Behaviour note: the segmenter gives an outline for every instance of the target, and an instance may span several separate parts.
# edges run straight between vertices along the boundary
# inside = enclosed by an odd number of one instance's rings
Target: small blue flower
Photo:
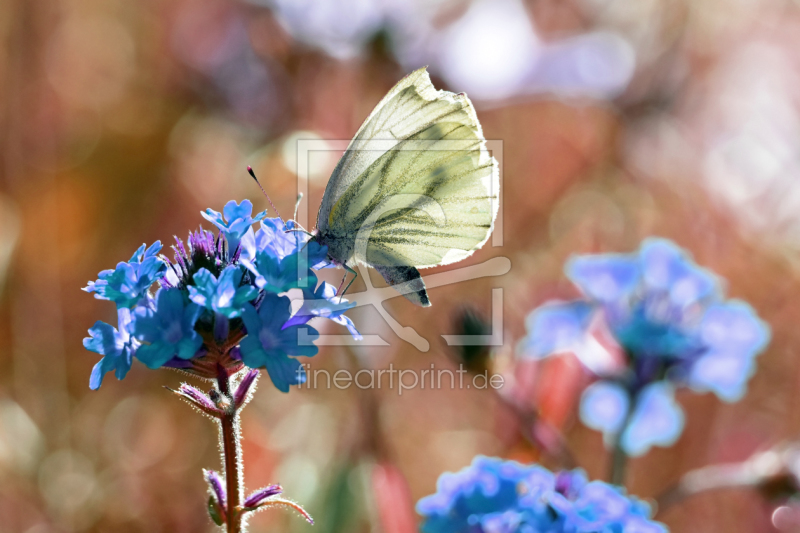
[[[630,406],[630,395],[621,385],[610,381],[598,381],[586,388],[583,393],[580,404],[580,418],[588,427],[602,432],[606,438],[614,437],[621,429],[626,420]]]
[[[235,318],[241,315],[241,310],[244,303],[251,301],[258,295],[258,290],[250,285],[241,285],[243,273],[239,267],[231,265],[225,268],[218,279],[204,268],[195,273],[193,278],[195,285],[187,287],[190,299],[196,304],[211,310],[228,318]]]
[[[255,223],[263,219],[266,215],[267,211],[265,210],[251,217],[253,206],[249,200],[243,200],[240,205],[232,199],[224,206],[222,214],[209,208],[205,212],[201,212],[202,216],[217,227],[225,237],[228,244],[229,254],[233,254],[239,246],[241,240],[251,227]]]
[[[202,307],[192,302],[185,302],[182,292],[176,289],[167,289],[161,288],[155,296],[156,310],[145,307],[139,307],[135,309],[134,335],[144,344],[137,350],[136,357],[150,368],[159,368],[175,357],[185,360],[193,358],[203,343],[203,339],[194,329],[194,325],[203,310]]]
[[[588,427],[602,432],[607,443],[611,445],[619,432],[624,430],[620,444],[627,455],[635,456],[644,455],[652,445],[671,446],[679,438],[684,426],[684,414],[674,398],[674,387],[670,382],[658,381],[648,385],[638,394],[633,413],[629,413],[630,405],[630,395],[621,385],[607,381],[599,381],[588,387],[582,395],[580,407],[580,417]]]
[[[255,262],[242,258],[241,263],[255,275],[255,284],[261,289],[277,294],[296,288],[304,288],[315,285],[317,281],[315,274],[308,268],[307,258],[303,257],[302,252],[297,252],[282,259],[266,251],[256,252],[256,258]],[[311,243],[313,247],[320,248],[316,243]],[[303,261],[307,262],[303,266]]]
[[[599,481],[589,482],[582,470],[567,471],[554,474],[537,465],[524,465],[511,461],[479,456],[473,460],[472,465],[456,473],[443,474],[437,483],[437,492],[420,500],[416,509],[424,518],[420,531],[427,533],[572,533],[603,531],[611,533],[666,533],[667,529],[661,524],[650,520],[651,510],[647,503],[626,495],[622,489]]]
[[[314,318],[326,318],[336,323],[346,327],[355,340],[362,340],[362,336],[357,330],[352,320],[344,315],[344,312],[356,306],[356,302],[351,302],[336,295],[336,287],[323,281],[315,290],[303,290],[303,302],[300,308],[287,322],[287,326],[307,323]]]
[[[637,401],[629,423],[622,435],[621,445],[628,455],[639,456],[645,453],[654,445],[666,447],[673,445],[677,440],[684,428],[684,414],[674,396],[674,387],[669,381],[658,381],[646,386],[639,394]]]
[[[266,252],[279,259],[282,259],[297,252],[302,246],[306,242],[307,238],[303,233],[295,231],[289,232],[294,226],[290,226],[281,219],[277,217],[275,218],[266,218],[261,222],[259,230],[255,234],[255,242],[256,250],[260,252]]]
[[[291,307],[289,298],[267,293],[257,311],[251,304],[245,304],[242,316],[248,334],[240,343],[242,361],[250,368],[265,367],[275,387],[284,392],[288,392],[291,385],[303,384],[306,380],[306,374],[299,361],[292,356],[315,356],[318,349],[312,342],[318,338],[318,332],[309,326],[301,325],[284,326],[290,317]]]
[[[765,325],[759,320],[750,306],[742,302],[733,300],[723,304],[717,304],[709,307],[704,316],[700,326],[703,342],[708,347],[701,357],[694,362],[689,371],[688,381],[690,386],[697,391],[711,391],[723,400],[731,402],[738,401],[745,394],[747,381],[755,371],[755,357],[766,345],[769,339],[769,332]]]
[[[687,386],[699,392],[712,391],[723,401],[736,401],[744,395],[747,381],[754,371],[756,357],[769,341],[769,329],[745,302],[725,300],[720,281],[710,272],[695,265],[684,251],[665,239],[647,239],[637,253],[582,256],[571,259],[566,267],[567,275],[581,290],[586,298],[572,302],[547,304],[534,311],[527,319],[528,335],[520,344],[520,352],[535,357],[542,357],[562,351],[573,351],[591,371],[611,381],[598,383],[585,391],[581,405],[581,418],[590,427],[603,431],[609,443],[614,432],[623,431],[621,443],[627,454],[642,454],[653,445],[669,445],[675,442],[683,428],[683,413],[673,397],[675,386]],[[609,354],[592,333],[592,324],[602,322],[626,357],[625,368],[612,368],[603,364],[603,353]]]
[[[101,386],[104,375],[109,372],[114,371],[118,380],[123,379],[131,367],[132,359],[138,344],[131,336],[131,314],[129,309],[123,307],[118,309],[118,329],[101,321],[97,321],[89,331],[90,337],[84,338],[84,347],[104,356],[93,368],[90,379],[90,389],[95,390]]]
[[[524,338],[519,347],[520,352],[539,358],[556,353],[571,351],[583,355],[582,360],[585,364],[589,362],[585,354],[586,333],[596,308],[590,302],[578,301],[570,302],[556,302],[545,304],[526,318],[526,326],[529,334]]]
[[[157,256],[162,247],[160,241],[157,241],[147,249],[144,244],[136,251],[128,262],[120,262],[114,270],[105,270],[100,272],[95,282],[90,282],[83,290],[87,292],[95,292],[95,298],[114,301],[118,307],[131,308],[141,300],[154,282],[162,277],[166,269],[166,264],[163,259]]]

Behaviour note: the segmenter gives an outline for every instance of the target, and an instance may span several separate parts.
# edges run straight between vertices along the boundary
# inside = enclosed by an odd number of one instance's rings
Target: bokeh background
[[[285,509],[262,512],[252,520],[252,531],[409,533],[415,529],[414,501],[433,492],[440,473],[463,468],[478,453],[561,466],[528,442],[531,411],[563,432],[579,464],[594,478],[606,476],[608,458],[599,435],[576,421],[575,401],[591,378],[570,355],[516,366],[513,353],[528,311],[550,298],[576,296],[561,267],[572,252],[633,251],[647,235],[666,236],[692,252],[697,262],[728,278],[729,295],[749,301],[772,327],[773,338],[741,403],[725,405],[712,395],[679,394],[687,413],[687,429],[673,448],[659,448],[631,464],[628,489],[639,496],[655,499],[692,468],[740,459],[796,436],[800,427],[800,110],[800,2],[789,0],[249,0],[6,0],[0,3],[0,519],[0,532],[209,532],[201,467],[219,468],[215,426],[163,390],[186,378],[172,371],[150,371],[137,363],[122,383],[109,378],[98,392],[88,390],[89,371],[99,356],[82,349],[82,338],[97,319],[115,323],[113,306],[79,290],[100,271],[128,258],[141,243],[181,236],[201,222],[199,210],[250,197],[260,210],[268,205],[243,169],[252,164],[285,218],[295,206],[296,139],[348,139],[387,90],[409,71],[427,64],[437,87],[470,94],[488,138],[503,141],[503,247],[486,247],[468,261],[474,265],[497,255],[511,258],[510,273],[431,290],[434,308],[421,310],[399,297],[384,304],[397,320],[416,329],[432,346],[424,353],[397,339],[373,309],[360,308],[351,314],[361,332],[383,335],[389,347],[322,347],[313,368],[456,368],[459,358],[439,335],[464,332],[464,308],[489,319],[492,288],[504,288],[504,344],[485,365],[509,378],[500,394],[481,390],[297,390],[282,395],[265,380],[243,417],[247,486],[278,482],[319,521],[313,528]],[[658,514],[676,532],[770,532],[774,506],[749,489],[702,493]],[[314,214],[337,154],[312,166],[308,210]]]

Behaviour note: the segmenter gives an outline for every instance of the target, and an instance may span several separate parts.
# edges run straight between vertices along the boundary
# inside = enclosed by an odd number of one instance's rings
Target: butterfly
[[[499,180],[498,162],[489,154],[474,107],[466,95],[435,89],[425,67],[406,76],[391,89],[362,124],[333,171],[324,193],[312,239],[328,248],[328,260],[355,275],[348,288],[357,275],[353,267],[358,263],[374,268],[390,286],[394,286],[410,301],[421,306],[431,306],[419,269],[455,263],[469,256],[487,241],[492,231],[498,210]]]
[[[337,294],[350,272],[354,275],[341,295],[345,294],[357,275],[354,267],[359,263],[371,267],[411,302],[421,306],[431,306],[419,269],[455,263],[469,256],[486,242],[492,232],[498,209],[499,183],[498,162],[489,152],[475,111],[467,95],[434,89],[425,67],[406,76],[391,89],[362,124],[334,169],[326,187],[317,218],[317,228],[307,234],[320,245],[327,246],[327,260],[347,271]],[[258,181],[249,166],[250,175]]]

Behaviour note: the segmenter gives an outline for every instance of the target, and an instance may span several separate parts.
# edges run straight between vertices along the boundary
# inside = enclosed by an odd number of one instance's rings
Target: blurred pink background
[[[517,398],[564,432],[579,464],[597,479],[607,471],[601,436],[576,421],[575,401],[590,378],[570,356],[510,369],[526,313],[547,299],[577,294],[561,272],[566,257],[575,252],[632,251],[649,235],[668,236],[729,281],[729,295],[749,301],[774,331],[743,401],[724,405],[712,395],[680,394],[688,426],[677,444],[632,461],[628,489],[643,498],[654,498],[694,467],[741,459],[796,435],[800,427],[800,121],[800,4],[789,0],[559,0],[342,0],[165,0],[8,0],[0,4],[0,378],[0,532],[210,532],[201,468],[219,468],[216,427],[163,390],[186,378],[168,370],[152,371],[137,363],[122,383],[109,378],[98,392],[88,390],[89,371],[99,356],[83,349],[81,341],[95,320],[114,321],[114,307],[79,290],[100,271],[128,258],[141,243],[159,239],[167,245],[202,222],[198,211],[248,197],[262,210],[268,205],[244,170],[252,164],[284,217],[292,212],[296,191],[295,146],[298,139],[349,139],[384,93],[407,72],[427,64],[437,87],[470,94],[487,138],[503,142],[503,247],[487,246],[456,268],[502,255],[512,260],[510,274],[432,289],[433,308],[421,310],[399,297],[384,304],[397,321],[413,327],[432,344],[425,354],[398,339],[372,308],[360,308],[351,314],[362,333],[382,335],[390,347],[322,347],[312,368],[456,368],[457,362],[440,335],[459,333],[454,324],[465,304],[490,317],[492,287],[504,288],[504,346],[496,350],[491,369],[506,374]],[[518,417],[490,391],[470,390],[295,390],[284,396],[264,380],[243,421],[245,466],[248,488],[278,482],[318,520],[314,527],[280,508],[255,515],[250,531],[409,533],[415,530],[414,501],[433,492],[439,474],[465,467],[477,453],[562,466],[527,443]],[[675,532],[771,532],[773,506],[750,490],[710,492],[684,501],[657,516]],[[308,208],[313,218],[336,156],[312,166]],[[340,272],[326,272],[326,279],[338,283]]]

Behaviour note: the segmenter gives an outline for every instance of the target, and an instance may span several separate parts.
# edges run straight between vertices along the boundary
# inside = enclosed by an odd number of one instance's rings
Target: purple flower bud
[[[237,409],[242,406],[255,382],[259,374],[258,369],[250,369],[244,377],[237,388],[234,395],[234,402]]]
[[[561,471],[556,474],[554,482],[554,490],[570,500],[574,500],[586,484],[585,475],[580,471]]]
[[[276,484],[264,487],[253,492],[251,495],[247,497],[244,503],[244,508],[249,508],[256,507],[268,498],[282,493],[282,487]]]
[[[179,393],[183,395],[186,398],[199,406],[208,410],[216,411],[216,407],[209,397],[203,393],[203,392],[192,386],[184,383],[179,387]]]
[[[239,346],[234,346],[229,352],[229,356],[234,360],[239,361],[241,361],[241,352]]]
[[[226,510],[226,492],[222,481],[218,473],[213,470],[204,470],[204,476],[212,491],[223,510]]]

